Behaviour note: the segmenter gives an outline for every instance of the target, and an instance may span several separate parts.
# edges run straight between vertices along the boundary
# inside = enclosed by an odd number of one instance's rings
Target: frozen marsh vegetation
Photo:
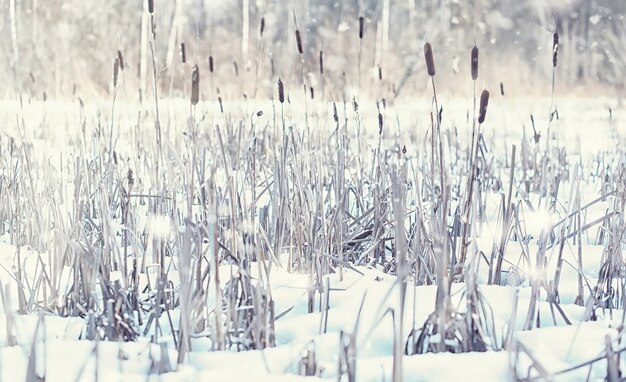
[[[98,87],[98,74],[81,71],[72,79],[70,65],[58,58],[50,78],[25,70],[38,65],[24,38],[22,24],[29,27],[35,40],[52,16],[32,2],[8,1],[7,26],[9,32],[13,86],[0,105],[0,382],[75,381],[424,381],[619,381],[624,378],[626,342],[626,131],[621,97],[624,88],[601,75],[622,76],[626,66],[615,54],[621,47],[620,33],[599,35],[595,27],[615,31],[624,25],[625,6],[608,0],[603,8],[588,1],[584,25],[573,12],[584,12],[568,1],[550,10],[526,0],[509,10],[486,0],[477,1],[474,27],[467,26],[473,10],[458,2],[445,2],[445,12],[409,0],[406,10],[394,1],[328,2],[294,2],[293,8],[244,0],[234,5],[188,0],[110,5],[121,17],[109,22],[138,28],[105,52],[108,84]],[[522,41],[511,32],[538,18],[541,26]],[[393,38],[399,24],[420,38],[402,44]],[[435,24],[434,18],[450,22],[448,33],[466,44],[458,48]],[[71,25],[62,22],[60,44],[72,41]],[[97,41],[104,26],[94,24],[84,39]],[[568,44],[593,53],[582,63]],[[505,52],[495,36],[496,31],[513,43]],[[495,65],[520,45],[520,55],[509,55],[505,70]],[[218,14],[209,25],[202,20],[209,7]],[[529,85],[512,73],[516,70],[533,77]],[[87,11],[74,3],[66,18]],[[570,81],[588,76],[585,86]],[[63,79],[76,81],[69,92]]]

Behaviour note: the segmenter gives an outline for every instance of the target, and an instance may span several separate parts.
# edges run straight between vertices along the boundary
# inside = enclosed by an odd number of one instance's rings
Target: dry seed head
[[[191,103],[192,105],[196,105],[198,103],[199,99],[199,70],[197,65],[194,65],[192,73],[192,77],[191,98]]]
[[[471,51],[471,76],[473,81],[476,81],[478,77],[478,65],[479,51],[477,47],[478,46],[474,46]]]
[[[118,78],[120,66],[120,62],[118,57],[115,57],[113,63],[113,86],[116,88],[118,84]]]
[[[303,55],[303,48],[301,36],[299,29],[296,29],[295,33],[296,37],[297,46],[299,54]]]
[[[148,10],[150,14],[153,14],[154,12],[154,0],[148,0]]]
[[[485,90],[483,90],[482,94],[481,92],[479,111],[479,115],[478,120],[479,124],[482,124],[485,120],[489,99],[489,91]]]
[[[381,82],[383,79],[382,67],[380,66],[378,66],[378,77]]]
[[[128,172],[127,173],[127,177],[129,188],[129,189],[133,186],[135,181],[133,171],[129,168]]]
[[[324,68],[323,55],[323,51],[320,50],[319,55],[319,66],[320,74],[324,75]]]
[[[214,71],[214,67],[213,56],[209,56],[209,69],[212,74]]]
[[[183,41],[180,45],[180,51],[181,61],[183,64],[186,63],[186,55],[185,44]]]
[[[120,50],[118,50],[117,53],[117,57],[119,61],[120,69],[123,71],[125,68],[124,62],[122,54]]]
[[[500,92],[503,97],[505,95],[503,83],[501,81],[500,84]]]
[[[338,114],[337,107],[335,102],[333,102],[333,118],[336,123],[338,123],[339,119]]]
[[[378,115],[378,121],[379,131],[379,135],[382,135],[383,127],[384,123],[384,119],[382,113],[379,112]]]
[[[365,17],[361,16],[359,18],[359,39],[363,39],[364,31],[364,18]]]
[[[429,76],[435,76],[435,67],[433,55],[432,48],[431,44],[427,42],[424,46],[424,53],[427,70]]]
[[[284,85],[281,79],[279,77],[278,82],[278,93],[279,101],[282,105],[283,104],[285,99],[284,96]]]
[[[263,16],[260,21],[260,31],[259,29],[260,37],[264,36],[263,35],[263,34],[265,27],[265,19]]]
[[[558,57],[559,39],[559,35],[556,31],[553,35],[553,57],[552,64],[553,62],[553,67],[557,67]]]
[[[314,87],[312,86],[311,85],[309,89],[310,91],[310,96],[312,100],[314,99],[315,91],[314,92]]]

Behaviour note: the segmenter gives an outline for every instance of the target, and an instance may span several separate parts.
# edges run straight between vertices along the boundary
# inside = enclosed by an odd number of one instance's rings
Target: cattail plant
[[[479,51],[477,47],[478,46],[474,46],[471,51],[471,76],[473,81],[476,81],[478,77],[478,65]]]
[[[192,105],[196,105],[198,103],[199,99],[199,69],[197,65],[194,65],[192,72],[191,96],[191,103]]]
[[[361,88],[362,68],[362,54],[363,46],[364,24],[364,17],[360,16],[358,20],[359,24],[358,32],[359,40],[358,63],[358,81],[359,89]]]
[[[467,252],[467,237],[470,233],[471,229],[471,221],[470,217],[471,213],[474,190],[474,183],[476,174],[475,161],[475,149],[477,146],[476,111],[476,82],[478,75],[479,52],[478,48],[475,44],[471,51],[470,58],[470,70],[473,83],[473,105],[472,128],[472,133],[469,151],[469,174],[467,188],[467,198],[465,201],[462,221],[464,221],[461,236],[461,243],[459,260],[461,264],[465,263]]]
[[[153,14],[154,12],[154,0],[148,0],[148,10],[150,14]]]
[[[263,16],[260,21],[259,36],[262,37],[263,37],[263,35],[265,27],[265,19]]]
[[[489,91],[485,90],[483,90],[482,94],[481,92],[479,111],[479,115],[478,120],[479,124],[480,124],[484,123],[487,111],[488,104],[489,100],[489,95],[490,95]]]
[[[120,67],[120,61],[118,57],[115,57],[113,61],[113,84],[114,88],[117,88],[118,83],[118,79]]]
[[[427,70],[428,75],[432,77],[435,76],[435,67],[433,53],[431,44],[427,42],[424,46],[424,53]]]
[[[301,34],[299,29],[296,29],[295,33],[297,46],[298,51],[301,56],[303,53],[303,46],[302,41]]]
[[[209,69],[210,73],[213,73],[214,71],[214,60],[212,55],[210,55],[208,61]]]
[[[325,74],[324,73],[324,67],[323,52],[321,49],[319,52],[319,70],[321,75]]]
[[[283,104],[285,100],[284,93],[284,85],[281,79],[279,77],[277,85],[278,89],[278,95],[279,101],[282,105]]]
[[[185,64],[186,62],[186,53],[185,44],[183,41],[180,45],[180,51],[181,63]]]
[[[121,51],[119,50],[117,50],[117,58],[119,61],[120,70],[124,71],[125,67],[123,56]]]
[[[556,31],[553,35],[553,52],[552,63],[554,68],[556,68],[558,60],[559,39],[559,35]]]
[[[361,16],[359,18],[359,39],[363,39],[364,33],[364,18],[365,17]]]

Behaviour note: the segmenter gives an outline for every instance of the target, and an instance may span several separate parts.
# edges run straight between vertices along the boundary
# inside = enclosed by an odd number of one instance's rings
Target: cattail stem
[[[364,17],[360,16],[358,20],[359,20],[359,42],[358,63],[358,82],[359,90],[361,89],[362,69],[362,51],[363,47],[364,25]]]

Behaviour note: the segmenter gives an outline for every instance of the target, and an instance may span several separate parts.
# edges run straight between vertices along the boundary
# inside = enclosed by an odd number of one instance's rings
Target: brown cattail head
[[[364,18],[365,17],[361,16],[359,18],[359,39],[363,39],[364,31]]]
[[[122,53],[119,49],[117,52],[117,57],[119,61],[120,69],[123,71],[125,68],[124,62],[123,58]]]
[[[333,102],[333,118],[336,123],[338,123],[339,119],[338,114],[337,107],[335,102]]]
[[[120,66],[120,62],[118,57],[115,57],[113,63],[113,86],[116,88],[118,84],[118,78]]]
[[[435,76],[435,67],[433,55],[432,48],[431,44],[427,42],[424,46],[424,53],[427,70],[429,76]]]
[[[259,31],[260,37],[262,37],[264,32],[265,26],[265,19],[263,16],[260,21],[260,27]]]
[[[180,45],[180,51],[181,61],[183,64],[186,63],[186,53],[185,44],[183,41]]]
[[[197,65],[194,65],[192,72],[191,98],[191,103],[192,105],[196,105],[198,103],[199,99],[199,69]]]
[[[324,75],[324,66],[323,55],[323,51],[320,50],[319,55],[319,66],[320,74]]]
[[[379,131],[379,135],[382,135],[383,127],[384,123],[384,119],[382,113],[379,112],[378,115],[378,121]]]
[[[505,95],[504,86],[502,82],[500,82],[500,92],[503,97]]]
[[[478,46],[474,46],[471,51],[471,76],[473,81],[476,81],[478,77],[478,65],[479,51],[477,47]]]
[[[383,79],[383,75],[381,66],[378,66],[378,77],[381,82]]]
[[[214,71],[214,67],[213,56],[209,56],[209,62],[208,60],[209,66],[209,70],[212,74]]]
[[[479,111],[479,115],[478,120],[479,124],[482,124],[485,120],[489,99],[489,91],[485,90],[483,90],[482,94],[481,92]]]
[[[154,0],[148,0],[148,10],[150,14],[153,14],[154,12]]]
[[[315,91],[313,86],[310,86],[309,91],[310,89],[310,96],[312,100],[314,99]]]
[[[129,168],[128,172],[127,173],[127,177],[129,188],[129,190],[133,186],[135,181],[133,171]]]
[[[553,67],[557,67],[558,57],[559,39],[559,35],[556,31],[553,35],[553,60],[552,58]]]
[[[278,82],[278,93],[279,101],[281,104],[284,103],[285,98],[284,95],[284,85],[281,79],[279,77]]]
[[[297,46],[299,54],[303,55],[303,48],[301,34],[299,29],[296,29],[295,33],[296,37]]]

